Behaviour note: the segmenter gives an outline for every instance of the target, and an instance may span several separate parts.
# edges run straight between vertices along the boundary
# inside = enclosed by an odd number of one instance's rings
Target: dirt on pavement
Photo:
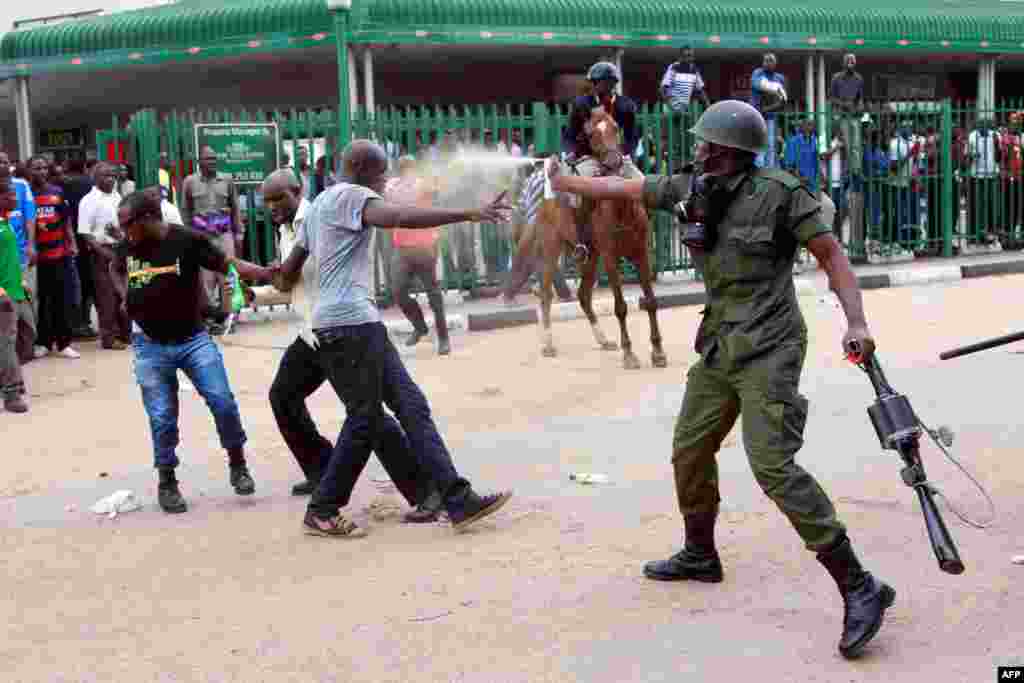
[[[518,495],[503,512],[464,535],[443,524],[411,527],[368,506],[387,497],[368,470],[349,509],[372,530],[367,538],[347,541],[306,537],[299,528],[306,501],[288,495],[299,473],[276,428],[266,396],[287,336],[284,325],[245,325],[222,343],[230,377],[241,408],[258,495],[246,500],[232,495],[211,417],[197,394],[182,390],[182,488],[192,507],[186,515],[166,516],[156,508],[148,425],[132,375],[130,352],[101,351],[83,344],[81,361],[43,359],[25,366],[33,410],[26,416],[0,414],[4,468],[0,480],[0,549],[5,567],[0,604],[0,672],[9,681],[624,681],[695,680],[852,681],[988,681],[999,664],[1024,664],[1024,635],[1019,616],[1024,568],[1009,563],[1024,547],[1016,501],[1024,494],[1018,380],[1024,368],[1018,345],[942,363],[937,354],[946,348],[1010,332],[1022,323],[1010,313],[1024,276],[865,292],[867,315],[892,385],[907,394],[923,419],[955,427],[955,450],[992,493],[1001,515],[995,527],[971,530],[942,509],[969,570],[956,578],[937,570],[912,492],[900,482],[897,455],[881,451],[864,410],[874,399],[866,378],[844,360],[839,346],[843,318],[830,295],[801,299],[811,333],[803,386],[812,403],[806,445],[799,457],[835,500],[864,564],[898,590],[885,625],[862,661],[846,662],[836,652],[843,607],[834,586],[773,504],[757,491],[734,433],[721,454],[724,506],[718,536],[727,579],[721,585],[663,584],[643,579],[642,563],[674,553],[682,536],[669,464],[672,422],[682,395],[700,308],[661,311],[669,368],[651,368],[646,315],[630,315],[630,329],[643,369],[624,371],[620,352],[598,351],[586,321],[555,323],[558,358],[543,358],[536,327],[455,336],[453,355],[439,359],[425,342],[406,356],[410,370],[427,395],[457,465],[481,490],[514,487]],[[928,452],[929,475],[974,516],[986,512],[976,495],[933,450]],[[110,519],[91,514],[86,504],[127,485],[145,500],[146,508]],[[337,436],[344,412],[328,386],[309,400],[312,414],[328,439]],[[583,487],[568,481],[569,471],[609,472],[610,485]],[[614,318],[600,319],[610,339],[618,336]]]

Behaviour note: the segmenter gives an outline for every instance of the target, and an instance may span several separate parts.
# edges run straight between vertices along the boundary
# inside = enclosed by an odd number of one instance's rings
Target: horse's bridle
[[[598,175],[609,175],[618,173],[621,169],[624,162],[624,155],[616,149],[609,149],[601,139],[601,145],[596,145],[592,139],[588,139],[589,146],[595,154],[591,157],[601,165],[603,171]],[[588,122],[587,127],[591,129],[588,138],[592,135],[594,129]]]

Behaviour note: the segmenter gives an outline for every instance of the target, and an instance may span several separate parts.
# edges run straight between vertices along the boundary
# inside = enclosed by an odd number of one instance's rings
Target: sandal
[[[306,534],[327,537],[341,537],[356,538],[366,536],[366,531],[340,513],[329,519],[322,519],[318,517],[311,511],[307,511],[303,524],[303,528]]]

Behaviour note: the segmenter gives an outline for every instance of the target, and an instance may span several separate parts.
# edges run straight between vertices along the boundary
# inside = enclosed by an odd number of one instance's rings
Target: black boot
[[[451,350],[448,327],[443,304],[443,296],[438,290],[429,294],[428,298],[435,320],[435,324],[438,340],[438,355],[449,355]]]
[[[252,495],[255,490],[255,486],[254,481],[247,467],[243,448],[238,448],[230,449],[228,453],[229,459],[229,480],[237,495]]]
[[[844,537],[833,549],[816,554],[818,561],[824,566],[835,581],[844,602],[843,632],[837,648],[847,659],[856,657],[862,649],[878,632],[883,622],[885,610],[893,604],[895,597],[894,589],[874,577],[861,567],[848,538]]]
[[[160,468],[159,473],[158,498],[160,507],[167,513],[173,514],[186,512],[187,508],[187,504],[180,492],[175,474],[174,468]]]
[[[716,583],[723,581],[723,569],[714,544],[714,527],[717,516],[716,512],[689,514],[684,516],[685,532],[685,543],[683,549],[666,560],[648,562],[644,567],[644,573],[647,578],[664,581],[694,580],[703,582]]]

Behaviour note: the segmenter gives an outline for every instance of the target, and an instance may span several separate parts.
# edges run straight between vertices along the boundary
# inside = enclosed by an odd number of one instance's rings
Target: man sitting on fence
[[[570,119],[562,140],[563,151],[567,154],[566,162],[581,176],[590,177],[605,175],[615,175],[628,179],[638,179],[644,176],[630,161],[640,137],[640,131],[636,120],[637,106],[633,100],[623,95],[617,95],[614,91],[620,79],[618,68],[610,62],[598,62],[591,67],[586,78],[593,84],[594,94],[577,97],[573,103]],[[619,127],[622,138],[621,155],[609,155],[608,159],[600,160],[594,157],[585,127],[593,111],[602,106],[614,119]],[[578,242],[574,256],[584,263],[589,260],[591,243],[590,214],[590,201],[583,200],[582,208],[578,215]]]

